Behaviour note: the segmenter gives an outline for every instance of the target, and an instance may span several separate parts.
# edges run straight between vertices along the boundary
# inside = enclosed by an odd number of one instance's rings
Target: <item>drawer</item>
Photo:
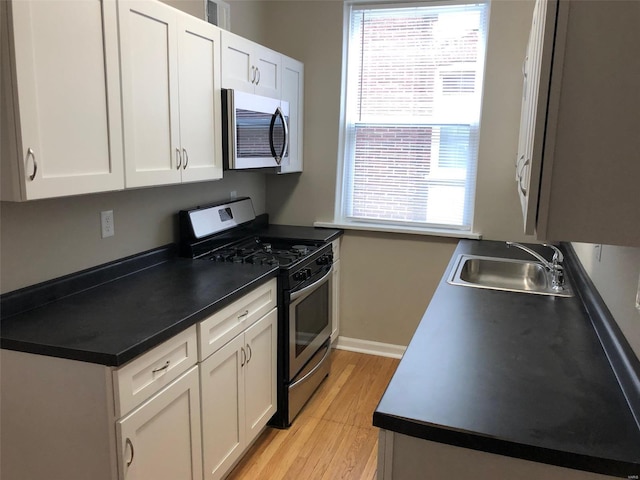
[[[199,360],[202,361],[262,317],[277,305],[277,281],[275,278],[253,290],[239,299],[198,324],[199,347]]]
[[[195,325],[144,354],[136,358],[113,372],[116,418],[120,418],[135,407],[167,385],[197,363],[197,335]]]

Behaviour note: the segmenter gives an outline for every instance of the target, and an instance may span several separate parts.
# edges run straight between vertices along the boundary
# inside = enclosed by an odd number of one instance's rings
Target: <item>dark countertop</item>
[[[446,281],[457,256],[462,253],[530,259],[527,254],[514,248],[508,249],[500,242],[461,240],[447,270],[374,415],[374,426],[424,439],[540,462],[623,477],[640,475],[640,431],[579,296],[567,298],[506,292],[450,285]]]
[[[59,357],[118,367],[217,311],[278,273],[277,267],[242,264],[226,264],[176,257],[175,244],[123,259],[4,295],[0,297],[2,316],[0,332],[0,348]],[[264,214],[260,220],[247,229],[263,237],[323,243],[332,241],[342,235],[342,230],[302,226],[270,225]],[[247,235],[247,230],[238,229],[238,235]]]
[[[260,231],[260,236],[268,238],[289,239],[312,241],[325,243],[330,242],[338,238],[343,234],[342,230],[336,229],[313,227],[284,225],[270,224]]]
[[[8,349],[59,357],[112,366],[119,366],[150,349],[217,311],[277,274],[277,267],[242,264],[218,263],[180,258],[171,258],[163,262],[51,302],[37,308],[3,318],[0,333],[0,347]]]

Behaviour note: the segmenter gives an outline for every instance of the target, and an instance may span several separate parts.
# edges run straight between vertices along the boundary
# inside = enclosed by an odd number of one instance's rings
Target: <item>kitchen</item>
[[[272,223],[302,225],[332,221],[334,207],[342,41],[343,13],[341,1],[284,2],[230,1],[232,31],[305,62],[305,172],[301,175],[276,176],[246,172],[226,172],[221,181],[16,203],[1,203],[1,276],[3,293],[144,251],[174,241],[177,229],[174,214],[181,209],[227,197],[231,191],[252,197],[256,213],[268,212]],[[347,230],[342,240],[342,287],[340,336],[354,345],[374,348],[395,351],[407,345],[436,288],[456,246],[457,239]],[[532,2],[494,1],[492,6],[481,136],[474,227],[486,239],[522,241],[532,240],[521,233],[521,215],[513,183],[513,158],[517,143],[522,81],[520,68],[530,26]],[[590,245],[579,245],[582,260],[636,354],[640,351],[640,332],[638,313],[630,299],[636,296],[640,262],[639,248],[603,246],[600,262]],[[99,233],[99,211],[114,210],[115,237],[101,239]],[[287,31],[269,28],[274,23],[289,25]]]

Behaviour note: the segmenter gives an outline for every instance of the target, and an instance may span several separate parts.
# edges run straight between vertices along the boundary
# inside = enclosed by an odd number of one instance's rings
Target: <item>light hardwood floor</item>
[[[372,415],[386,387],[400,360],[337,350],[331,352],[331,372],[289,429],[283,430],[268,428],[261,435],[229,476],[227,480],[334,480],[341,479],[374,480],[376,476],[378,428],[372,426]]]

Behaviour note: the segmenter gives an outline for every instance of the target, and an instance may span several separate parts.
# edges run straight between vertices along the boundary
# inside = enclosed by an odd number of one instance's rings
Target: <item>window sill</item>
[[[481,239],[482,235],[479,233],[459,231],[460,230],[430,229],[419,227],[395,226],[382,224],[362,223],[338,222],[323,222],[314,222],[315,227],[337,228],[341,229],[377,232],[409,234],[455,238],[468,239]]]

